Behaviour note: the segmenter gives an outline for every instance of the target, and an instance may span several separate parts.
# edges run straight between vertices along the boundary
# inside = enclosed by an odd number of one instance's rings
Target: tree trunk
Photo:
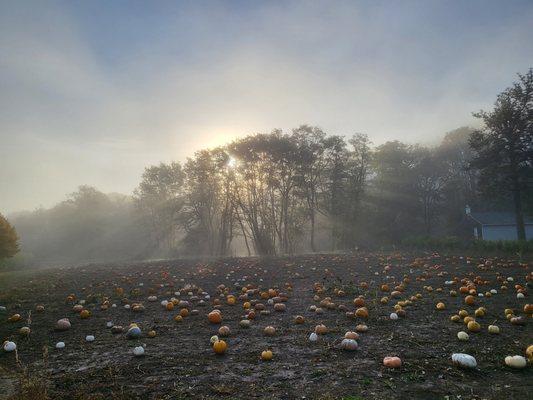
[[[310,214],[311,225],[310,240],[310,244],[312,252],[316,252],[315,243],[315,213],[314,208],[312,208]]]

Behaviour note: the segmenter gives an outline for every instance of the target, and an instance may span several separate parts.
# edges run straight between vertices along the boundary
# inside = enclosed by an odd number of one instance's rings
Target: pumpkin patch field
[[[317,255],[269,258],[240,258],[203,261],[191,260],[52,268],[38,271],[4,272],[0,276],[0,398],[25,399],[111,399],[259,398],[280,399],[528,399],[533,392],[533,297],[532,263],[515,259],[401,253],[359,253],[346,255]]]

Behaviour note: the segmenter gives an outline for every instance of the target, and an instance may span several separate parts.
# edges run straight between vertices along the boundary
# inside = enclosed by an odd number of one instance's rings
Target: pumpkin
[[[266,351],[262,351],[261,355],[261,359],[264,361],[268,361],[272,360],[273,356],[273,352],[270,350],[264,350]]]
[[[514,317],[510,318],[510,320],[511,324],[516,325],[526,325],[526,320],[524,317],[520,316],[518,317]]]
[[[210,343],[213,344],[220,339],[219,338],[217,335],[213,335],[210,339]]]
[[[452,317],[450,318],[452,322],[460,322],[461,318],[459,315],[452,315]]]
[[[305,322],[305,318],[303,316],[299,315],[297,315],[294,320],[295,324],[303,324]]]
[[[469,339],[469,335],[465,332],[463,331],[461,331],[457,333],[457,338],[462,341],[467,341]]]
[[[354,299],[354,305],[357,307],[361,307],[365,306],[365,301],[363,297],[356,297],[358,298]]]
[[[249,328],[251,325],[251,321],[248,319],[244,319],[239,322],[239,326],[242,328]]]
[[[286,305],[282,303],[278,303],[274,304],[274,310],[279,312],[283,312],[286,311]]]
[[[315,327],[315,333],[321,335],[323,335],[327,333],[328,332],[328,328],[323,324],[320,324]]]
[[[230,332],[230,328],[227,326],[221,326],[218,330],[219,337],[220,336],[225,337],[229,336]]]
[[[446,307],[444,303],[440,302],[436,305],[437,310],[445,310]]]
[[[472,356],[467,354],[461,353],[454,353],[451,358],[454,365],[456,365],[462,368],[470,369],[475,368],[477,367],[477,363],[476,359]]]
[[[212,311],[208,314],[208,319],[210,323],[216,324],[220,324],[222,321],[222,317],[220,311],[216,310]]]
[[[349,331],[345,333],[344,338],[348,339],[352,339],[355,340],[359,339],[359,334],[355,332],[351,331]]]
[[[227,348],[227,343],[223,340],[218,340],[213,343],[213,348],[214,352],[218,355],[221,355],[225,353]]]
[[[347,338],[344,338],[341,342],[340,347],[344,350],[350,351],[354,351],[357,350],[358,346],[358,344],[356,340]]]
[[[364,324],[360,324],[356,326],[355,330],[360,333],[367,332],[368,330],[368,326]]]
[[[516,355],[514,356],[509,356],[505,357],[505,364],[510,367],[518,369],[525,368],[527,364],[527,361],[524,356]]]
[[[11,315],[8,319],[9,322],[17,322],[21,320],[22,318],[20,314],[15,314]]]
[[[468,316],[469,315],[468,311],[467,311],[463,309],[458,312],[460,313],[458,313],[461,318],[464,318]]]
[[[133,350],[133,352],[134,356],[139,357],[144,356],[145,352],[145,351],[144,347],[140,346],[136,346]]]
[[[180,316],[185,317],[187,317],[189,314],[189,310],[186,308],[182,308],[180,311]]]
[[[318,341],[318,335],[314,332],[312,333],[311,333],[308,339],[310,342],[314,342]]]
[[[28,336],[30,333],[30,328],[25,326],[26,327],[21,327],[19,330],[19,334],[23,336]]]
[[[524,313],[529,314],[533,314],[533,304],[526,304],[523,309]]]
[[[481,327],[479,323],[475,321],[469,321],[467,325],[468,330],[472,332],[479,332],[481,329]]]
[[[276,332],[276,329],[272,326],[268,326],[264,328],[264,334],[268,336],[274,336]]]
[[[167,302],[165,306],[165,307],[167,311],[171,311],[173,310],[175,305],[174,304],[173,302]]]
[[[16,350],[17,348],[16,344],[14,342],[10,341],[6,341],[3,343],[3,347],[4,351],[8,352],[12,352]]]
[[[126,333],[126,337],[129,339],[135,339],[140,337],[142,333],[141,329],[136,325],[133,325],[132,327],[131,325]]]
[[[391,313],[389,317],[392,320],[397,320],[398,318],[398,314],[396,313]]]
[[[388,356],[383,359],[383,364],[385,367],[392,368],[397,368],[401,367],[402,363],[401,359],[398,357],[392,357]]]
[[[469,295],[465,297],[465,303],[468,305],[474,305],[475,303],[475,297],[473,295]]]
[[[45,308],[44,305],[37,305],[36,307],[36,311],[39,312],[44,312]]]
[[[65,331],[71,328],[71,324],[70,321],[66,318],[65,318],[58,320],[56,323],[56,330],[61,331]]]
[[[118,326],[114,325],[111,328],[111,333],[114,334],[122,333],[124,330],[122,326]]]
[[[533,345],[529,345],[531,346],[528,346],[526,350],[526,354],[529,360],[532,361],[533,361]]]
[[[87,335],[85,339],[87,343],[88,342],[93,342],[95,339],[94,335]]]
[[[365,307],[360,307],[362,308],[358,308],[355,313],[356,316],[362,318],[368,318],[369,314],[368,309]]]
[[[57,342],[55,346],[56,349],[61,349],[65,348],[65,343],[60,341],[61,342]]]
[[[494,325],[489,325],[488,328],[488,332],[492,334],[499,334],[500,332],[500,330],[498,326]]]
[[[150,330],[148,333],[148,337],[152,338],[156,337],[156,331],[154,330]]]

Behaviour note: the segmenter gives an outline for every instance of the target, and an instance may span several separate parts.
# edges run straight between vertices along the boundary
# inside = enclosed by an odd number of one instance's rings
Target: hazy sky
[[[81,184],[91,184],[104,191],[130,193],[138,183],[144,166],[162,161],[181,160],[201,148],[222,144],[248,133],[269,131],[275,128],[289,129],[303,123],[318,125],[331,134],[366,133],[378,144],[390,139],[430,143],[447,131],[474,122],[470,112],[491,106],[496,94],[512,82],[516,74],[533,66],[533,1],[296,1],[108,1],[48,1],[0,0],[0,213],[52,205]]]

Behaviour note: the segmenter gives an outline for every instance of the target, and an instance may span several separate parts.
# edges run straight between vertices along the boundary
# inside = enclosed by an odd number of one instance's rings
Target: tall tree
[[[531,181],[533,165],[533,69],[530,69],[526,75],[519,75],[519,80],[499,95],[491,111],[481,111],[473,114],[484,122],[484,128],[474,132],[471,137],[470,144],[474,152],[474,157],[470,165],[480,172],[480,183],[483,189],[491,194],[503,196],[510,194],[513,201],[518,240],[526,240],[523,208],[524,194],[531,186]]]

